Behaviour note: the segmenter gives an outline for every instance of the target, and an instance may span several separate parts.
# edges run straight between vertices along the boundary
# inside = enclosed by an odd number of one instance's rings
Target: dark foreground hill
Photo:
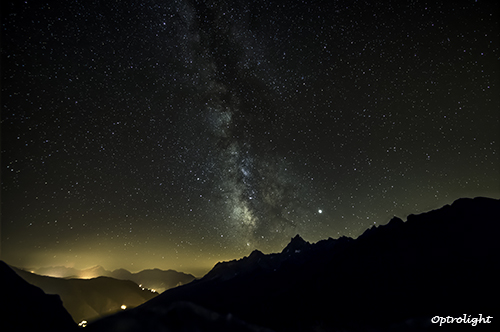
[[[500,252],[499,230],[500,201],[486,198],[459,199],[450,206],[426,213],[408,216],[407,222],[394,218],[386,225],[369,229],[356,240],[345,238],[324,240],[311,244],[296,236],[281,253],[266,255],[258,251],[240,260],[217,264],[206,276],[187,285],[172,289],[136,308],[99,320],[87,328],[92,331],[255,331],[261,326],[277,331],[447,331],[464,330],[477,331],[498,329],[499,310]],[[447,323],[442,326],[432,323],[435,316],[462,318],[462,323]],[[490,324],[485,319],[473,327],[474,318],[489,317]]]
[[[139,287],[136,283],[126,280],[119,280],[107,277],[101,277],[90,279],[67,279],[42,276],[14,268],[18,275],[31,284],[41,288],[46,294],[55,294],[59,295],[66,309],[71,315],[74,321],[78,323],[84,320],[88,321],[120,311],[123,304],[128,308],[135,307],[155,297],[157,294]]]
[[[76,324],[72,319],[70,315],[64,308],[61,300],[58,295],[47,295],[39,288],[28,283],[19,276],[4,262],[0,260],[0,301],[1,305],[0,318],[0,331],[77,331],[78,329]]]

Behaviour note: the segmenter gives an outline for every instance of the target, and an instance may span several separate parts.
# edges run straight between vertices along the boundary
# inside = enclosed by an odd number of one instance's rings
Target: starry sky
[[[155,0],[133,1],[70,1],[2,1],[1,78],[1,197],[2,205],[1,256],[8,264],[24,267],[64,265],[83,269],[98,264],[108,269],[124,268],[135,271],[147,268],[175,269],[200,276],[219,261],[240,258],[256,248],[266,253],[280,251],[296,233],[311,242],[343,236],[357,237],[370,226],[386,223],[393,217],[428,211],[463,197],[485,196],[499,198],[499,62],[498,5],[496,1],[249,1]]]

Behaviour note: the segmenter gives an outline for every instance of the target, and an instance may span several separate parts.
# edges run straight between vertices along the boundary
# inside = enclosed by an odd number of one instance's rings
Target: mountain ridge
[[[204,277],[189,284],[170,290],[134,309],[96,322],[90,329],[98,331],[113,331],[116,323],[123,319],[133,319],[139,326],[143,318],[156,319],[153,313],[186,301],[221,314],[229,313],[247,322],[279,331],[297,331],[321,329],[357,331],[375,329],[382,331],[415,329],[422,330],[433,328],[431,318],[436,315],[461,315],[465,312],[491,314],[495,307],[492,300],[500,294],[497,283],[500,278],[499,269],[490,263],[499,261],[500,245],[496,239],[499,230],[500,199],[480,198],[462,199],[438,209],[416,215],[409,215],[406,221],[393,217],[388,224],[370,228],[356,239],[343,237],[336,239],[331,238],[308,245],[300,236],[295,236],[282,252],[268,255],[255,251],[242,259],[218,264]],[[465,284],[471,290],[464,293],[458,292]],[[492,294],[489,301],[480,294]],[[322,304],[326,298],[331,300],[328,305]],[[473,263],[474,269],[467,268]]]
[[[90,279],[100,276],[104,276],[122,280],[130,280],[142,285],[145,288],[152,289],[160,293],[168,289],[184,284],[189,283],[197,278],[193,275],[171,269],[163,270],[157,268],[151,269],[147,269],[134,273],[122,268],[111,271],[105,269],[99,265],[81,270],[61,266],[32,269],[30,271],[39,275],[60,278],[71,278]]]

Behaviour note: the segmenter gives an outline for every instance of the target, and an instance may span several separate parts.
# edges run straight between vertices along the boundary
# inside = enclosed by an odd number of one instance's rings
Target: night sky
[[[15,266],[32,267],[64,265],[83,269],[98,264],[108,269],[124,268],[135,271],[147,268],[175,269],[200,276],[218,261],[239,258],[257,249],[267,253],[280,251],[296,233],[311,242],[343,236],[356,237],[370,226],[387,223],[393,215],[403,218],[448,204],[461,197],[486,196],[500,198],[499,139],[499,45],[497,1],[159,1],[72,1],[3,1],[1,53],[2,259]]]

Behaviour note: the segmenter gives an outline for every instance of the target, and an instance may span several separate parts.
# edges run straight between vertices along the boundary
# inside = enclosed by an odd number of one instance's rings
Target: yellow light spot
[[[121,309],[124,310],[128,307],[125,305],[121,305]]]
[[[86,327],[87,325],[87,321],[85,320],[83,320],[77,325],[81,327]]]

